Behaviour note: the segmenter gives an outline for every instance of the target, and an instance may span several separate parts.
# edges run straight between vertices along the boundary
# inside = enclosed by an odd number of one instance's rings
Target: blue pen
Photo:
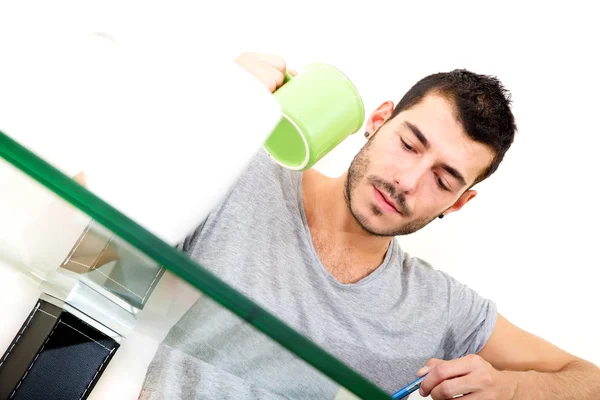
[[[425,378],[427,374],[426,374],[406,386],[398,391],[394,394],[393,393],[392,399],[396,400],[397,399],[402,399],[419,389],[421,383]]]

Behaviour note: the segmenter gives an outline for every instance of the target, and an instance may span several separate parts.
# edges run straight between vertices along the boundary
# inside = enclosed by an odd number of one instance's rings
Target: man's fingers
[[[443,360],[435,358],[431,358],[426,362],[425,366],[430,368],[430,369],[440,364],[446,362]]]
[[[470,393],[476,392],[478,388],[477,383],[473,378],[472,373],[464,376],[443,381],[432,389],[430,395],[433,400],[442,400],[451,399],[459,395],[466,395]],[[462,399],[466,397],[464,396],[459,398]],[[467,397],[465,398],[469,399],[472,397]]]
[[[84,172],[79,172],[72,178],[74,181],[85,187],[86,187],[87,181],[86,183],[86,178]]]
[[[290,75],[295,76],[297,75],[297,71],[293,68],[288,67],[286,71],[290,73]]]
[[[272,92],[273,92],[283,83],[284,77],[283,73],[271,65],[263,62],[255,58],[249,57],[240,57],[237,61],[241,66],[251,73]]]
[[[426,362],[425,366],[420,369],[419,369],[416,374],[418,378],[426,374],[437,365],[438,365],[444,362],[444,360],[433,358],[431,359],[430,359]]]
[[[472,371],[474,367],[473,360],[469,357],[465,357],[457,359],[443,362],[433,367],[421,384],[421,388],[420,391],[422,396],[428,396],[434,388],[446,380],[452,379],[466,375]]]
[[[251,58],[263,63],[268,64],[284,74],[286,70],[286,61],[282,57],[274,55],[268,54],[263,54],[251,52],[245,53]]]

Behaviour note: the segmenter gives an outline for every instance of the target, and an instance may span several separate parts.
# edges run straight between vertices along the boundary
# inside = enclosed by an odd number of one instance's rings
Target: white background
[[[274,1],[181,3],[169,2],[145,4],[101,2],[92,7],[72,4],[60,11],[71,10],[73,19],[48,4],[21,9],[21,15],[35,15],[48,26],[61,27],[60,21],[78,25],[78,29],[109,32],[118,38],[130,38],[155,45],[158,64],[165,50],[188,53],[207,64],[232,58],[244,50],[282,54],[296,70],[313,61],[325,61],[341,69],[356,84],[364,100],[367,114],[387,99],[397,102],[407,89],[424,75],[460,67],[498,76],[512,92],[519,131],[514,144],[497,173],[477,187],[479,195],[460,212],[433,223],[419,233],[399,239],[403,248],[451,274],[497,302],[500,311],[511,321],[577,355],[600,365],[599,283],[600,276],[597,252],[600,217],[597,212],[600,132],[598,119],[600,62],[597,57],[600,30],[590,2],[571,1],[560,6],[550,4],[526,5],[522,2],[406,2],[392,1],[348,2],[347,1]],[[318,169],[331,176],[341,174],[365,140],[360,132],[351,137],[318,164]],[[231,102],[220,105],[234,114],[242,106],[231,92]],[[222,130],[211,135],[243,134],[228,131],[228,121],[222,121]]]

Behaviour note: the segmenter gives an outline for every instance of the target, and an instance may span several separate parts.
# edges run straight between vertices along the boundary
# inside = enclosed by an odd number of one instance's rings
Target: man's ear
[[[460,196],[458,200],[441,215],[445,216],[454,212],[458,211],[467,203],[471,200],[477,195],[477,191],[470,189],[472,190],[468,190]]]
[[[369,132],[372,138],[373,133],[377,131],[388,119],[392,115],[394,108],[394,103],[388,100],[382,104],[374,111],[370,115],[367,120],[366,127],[366,131]]]

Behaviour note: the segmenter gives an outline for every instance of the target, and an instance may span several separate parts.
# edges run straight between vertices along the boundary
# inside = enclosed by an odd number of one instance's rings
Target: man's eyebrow
[[[405,124],[413,133],[426,149],[430,148],[430,143],[422,132],[418,127],[411,123],[405,120]],[[440,166],[445,170],[451,175],[458,180],[461,185],[466,186],[466,180],[460,172],[454,168],[446,164]]]
[[[461,185],[465,186],[466,185],[466,181],[460,172],[459,172],[454,168],[445,164],[441,166],[444,170],[445,170],[451,175],[459,181]]]
[[[413,133],[426,149],[429,148],[429,143],[426,137],[425,136],[418,127],[407,121],[405,121],[405,124]]]

